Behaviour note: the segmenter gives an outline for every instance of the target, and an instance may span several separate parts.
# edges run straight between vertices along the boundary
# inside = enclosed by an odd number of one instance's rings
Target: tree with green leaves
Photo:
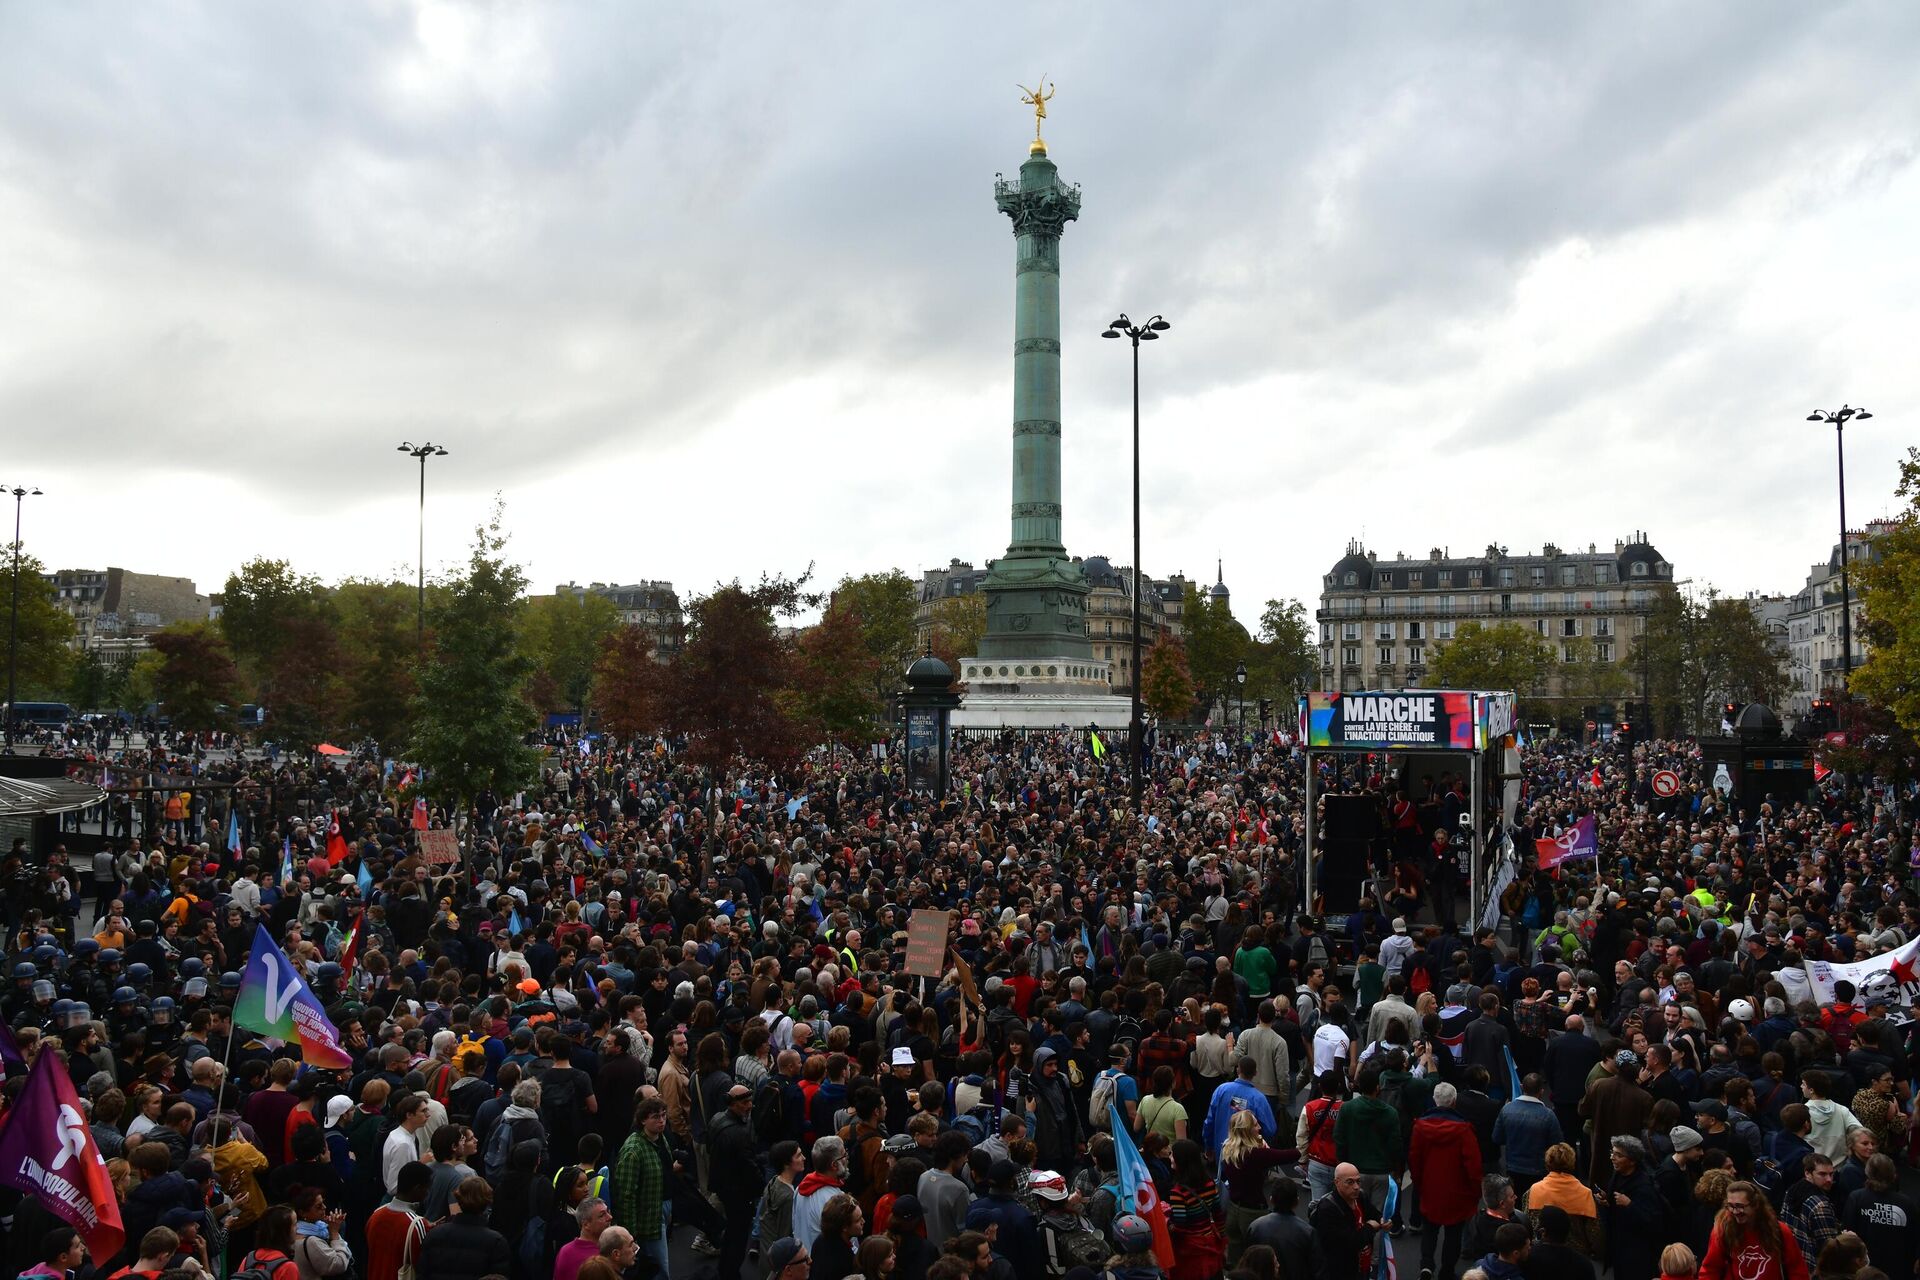
[[[1462,622],[1453,639],[1439,644],[1428,661],[1425,687],[1476,690],[1514,690],[1523,703],[1546,694],[1548,679],[1558,662],[1552,646],[1532,629],[1515,622],[1503,622],[1488,626],[1476,621]]]
[[[285,747],[304,752],[337,735],[348,724],[342,714],[341,681],[342,660],[339,629],[321,610],[302,610],[287,618],[282,625],[282,641],[273,648],[259,690],[260,701],[267,709],[267,736]]]
[[[978,656],[980,644],[986,633],[986,597],[982,591],[942,598],[932,606],[928,647],[957,673],[961,672],[963,659]]]
[[[73,634],[73,618],[57,605],[53,586],[46,578],[40,560],[23,553],[18,559],[19,584],[17,625],[12,628],[13,636],[0,632],[0,638],[15,646],[3,656],[9,662],[17,661],[15,676],[21,701],[58,694],[65,689],[73,656],[69,643]],[[10,555],[0,561],[0,610],[13,608],[15,559]]]
[[[67,700],[75,710],[83,713],[106,709],[110,705],[115,671],[96,649],[88,649],[74,657],[68,673],[65,692]]]
[[[1262,613],[1258,637],[1250,647],[1246,658],[1249,674],[1245,694],[1250,699],[1270,699],[1278,706],[1290,706],[1296,694],[1310,686],[1317,676],[1318,658],[1312,628],[1305,605],[1296,599],[1267,601]]]
[[[1884,708],[1909,735],[1920,734],[1920,448],[1911,448],[1901,466],[1896,495],[1907,504],[1890,529],[1875,538],[1872,558],[1852,570],[1863,616],[1860,629],[1870,649],[1867,658],[1852,674],[1852,691],[1859,697]]]
[[[1153,715],[1163,721],[1181,721],[1191,714],[1195,704],[1195,687],[1189,670],[1185,646],[1180,640],[1164,636],[1158,639],[1142,660],[1141,702]]]
[[[153,634],[148,641],[160,660],[153,674],[154,697],[175,730],[200,731],[230,729],[233,723],[232,705],[237,701],[241,684],[229,644],[219,628],[208,622],[177,623]]]
[[[483,790],[507,796],[537,777],[539,753],[527,740],[539,723],[524,691],[532,666],[517,644],[526,578],[521,567],[505,558],[506,535],[501,531],[502,512],[498,505],[488,523],[478,528],[465,570],[448,583],[433,607],[428,626],[432,640],[421,668],[412,713],[412,757],[426,768],[426,790],[462,813]]]
[[[280,655],[294,642],[296,630],[302,636],[313,635],[312,622],[335,632],[339,626],[323,583],[315,576],[297,572],[288,561],[258,557],[248,560],[227,579],[222,591],[220,628],[248,685],[271,705],[265,687]]]
[[[1740,598],[1720,598],[1710,590],[1701,598],[1687,597],[1669,585],[1652,590],[1643,628],[1628,656],[1625,669],[1633,681],[1651,683],[1657,727],[1669,733],[1709,733],[1718,729],[1723,702],[1762,702],[1776,707],[1791,683],[1783,655],[1753,610]]]
[[[332,596],[339,627],[340,663],[338,690],[340,720],[353,736],[370,738],[388,748],[395,748],[409,739],[411,702],[417,690],[416,672],[420,654],[417,624],[417,595],[414,583],[348,579],[335,586]],[[429,598],[438,606],[445,593],[437,585],[429,588]]]
[[[879,687],[898,689],[904,666],[888,682],[881,665],[882,660],[872,652],[866,630],[854,606],[836,596],[819,623],[798,637],[795,669],[796,717],[806,732],[825,735],[841,745],[852,747],[873,741],[881,729],[887,701],[876,691]]]
[[[1188,582],[1182,610],[1182,629],[1188,664],[1199,704],[1209,707],[1223,698],[1239,696],[1240,690],[1234,678],[1238,665],[1247,658],[1253,642],[1247,632],[1232,616],[1227,602],[1201,594],[1195,584]]]
[[[536,597],[527,602],[520,620],[520,643],[533,671],[529,690],[538,709],[583,714],[590,698],[595,671],[605,638],[622,625],[619,607],[603,595],[587,592],[577,595],[566,593]]]
[[[873,697],[882,704],[898,689],[905,669],[918,654],[916,635],[917,584],[897,568],[882,573],[843,577],[831,593],[831,606],[847,609],[857,622],[862,643],[872,660],[870,680]]]

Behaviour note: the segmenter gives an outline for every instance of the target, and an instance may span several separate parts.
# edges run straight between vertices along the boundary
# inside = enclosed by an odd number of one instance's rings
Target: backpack
[[[243,1258],[239,1268],[232,1273],[229,1280],[297,1280],[299,1273],[297,1263],[285,1254],[280,1254],[277,1261],[264,1260],[259,1257],[259,1251],[251,1251]],[[292,1268],[291,1279],[287,1276],[285,1268]]]
[[[1413,963],[1408,966],[1407,983],[1409,995],[1415,996],[1429,991],[1432,986],[1431,974],[1425,963]]]
[[[1092,1269],[1102,1267],[1112,1256],[1112,1249],[1105,1236],[1095,1230],[1078,1228],[1064,1229],[1043,1221],[1042,1234],[1047,1256],[1047,1274],[1051,1277],[1062,1277],[1077,1266]]]
[[[786,1112],[786,1099],[783,1079],[771,1075],[762,1081],[754,1096],[750,1114],[751,1131],[757,1142],[765,1146],[780,1140],[788,1134],[789,1128]]]
[[[430,1096],[444,1106],[448,1101],[452,1083],[458,1078],[451,1063],[435,1063],[426,1074],[426,1081]]]
[[[849,1124],[838,1132],[849,1155],[849,1169],[842,1189],[857,1200],[862,1198],[872,1183],[869,1144],[879,1144],[884,1152],[885,1137],[877,1127],[863,1135],[858,1134],[857,1122]],[[891,1162],[883,1161],[879,1176],[883,1182]]]
[[[523,1230],[518,1249],[518,1257],[529,1273],[536,1274],[550,1270],[550,1265],[546,1257],[546,1223],[544,1215],[536,1214],[530,1217]]]
[[[517,1117],[511,1120],[502,1119],[496,1123],[489,1135],[483,1162],[483,1172],[488,1182],[496,1187],[506,1171],[508,1159],[514,1146],[521,1140],[516,1134],[516,1126],[531,1122],[537,1125],[537,1121],[526,1117]]]
[[[1088,1118],[1090,1129],[1099,1132],[1111,1132],[1111,1108],[1116,1104],[1118,1071],[1109,1069],[1096,1076],[1088,1103]]]

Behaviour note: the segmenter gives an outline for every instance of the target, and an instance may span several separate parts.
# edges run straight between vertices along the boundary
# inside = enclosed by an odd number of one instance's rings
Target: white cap
[[[912,1050],[904,1045],[893,1049],[891,1055],[891,1066],[913,1066],[915,1061]]]
[[[326,1108],[326,1118],[325,1123],[327,1127],[336,1127],[340,1121],[353,1107],[352,1101],[346,1095],[337,1095],[329,1099]]]

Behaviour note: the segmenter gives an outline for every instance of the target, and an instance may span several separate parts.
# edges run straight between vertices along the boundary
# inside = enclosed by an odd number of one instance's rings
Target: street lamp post
[[[1235,678],[1237,689],[1239,740],[1236,744],[1236,751],[1244,745],[1244,715],[1245,709],[1244,688],[1247,678],[1247,670],[1245,662],[1241,661],[1236,665]]]
[[[1139,351],[1142,341],[1154,341],[1171,328],[1170,323],[1157,314],[1141,325],[1135,324],[1122,312],[1102,334],[1103,338],[1128,338],[1132,346],[1132,466],[1133,588],[1131,592],[1131,664],[1129,740],[1131,803],[1137,818],[1141,807],[1143,791],[1144,735],[1141,692],[1141,602],[1140,441]]]
[[[21,554],[21,511],[25,496],[40,496],[42,491],[35,487],[17,486],[7,491],[16,499],[15,537],[13,541],[11,602],[10,607],[8,683],[5,733],[5,743],[11,749],[15,739],[17,692],[17,632]]]
[[[1864,421],[1874,416],[1865,409],[1844,405],[1839,411],[1816,411],[1808,415],[1807,421],[1833,424],[1836,430],[1840,531],[1840,556],[1842,648],[1842,691],[1850,684],[1852,662],[1849,578],[1844,470],[1844,426],[1849,420]]]
[[[414,456],[419,462],[418,577],[417,620],[417,648],[424,650],[424,522],[425,464],[429,457],[446,456],[449,450],[428,441],[417,446],[408,441],[403,441],[396,450]]]

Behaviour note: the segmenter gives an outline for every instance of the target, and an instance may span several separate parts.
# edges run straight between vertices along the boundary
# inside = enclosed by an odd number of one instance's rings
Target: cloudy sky
[[[533,583],[668,578],[685,590],[815,562],[820,575],[991,558],[1007,543],[1013,242],[990,183],[1022,162],[1032,126],[1013,85],[1051,76],[1050,152],[1085,203],[1064,244],[1066,541],[1074,553],[1127,554],[1125,348],[1097,337],[1115,310],[1168,315],[1171,339],[1144,353],[1146,569],[1210,575],[1217,554],[1247,622],[1267,596],[1312,597],[1350,537],[1379,551],[1587,545],[1645,528],[1680,574],[1730,590],[1791,590],[1835,539],[1832,431],[1804,423],[1808,409],[1865,402],[1877,416],[1849,434],[1850,515],[1885,513],[1919,404],[1920,9],[1909,3],[1243,5],[304,4],[6,3],[0,9],[0,405],[7,484],[35,483],[26,545],[51,565],[187,574],[211,590],[248,554],[279,555],[326,577],[413,572],[417,473],[399,440],[445,443],[429,474],[428,570],[457,558],[497,492]]]

